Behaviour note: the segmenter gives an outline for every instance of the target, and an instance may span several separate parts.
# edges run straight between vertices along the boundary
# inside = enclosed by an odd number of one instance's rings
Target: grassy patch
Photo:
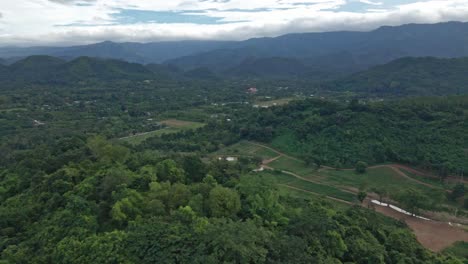
[[[28,109],[24,108],[9,108],[7,109],[0,109],[0,112],[6,112],[4,113],[11,112],[25,111]]]
[[[286,185],[297,188],[320,195],[328,196],[332,197],[351,202],[355,202],[355,195],[351,193],[345,192],[337,188],[330,186],[317,183],[310,182],[295,178],[295,177],[290,175],[278,172],[263,172],[263,175],[275,178],[278,184]]]
[[[121,140],[125,141],[133,145],[137,145],[139,144],[148,138],[152,137],[159,136],[166,134],[177,133],[186,130],[192,129],[196,129],[204,126],[204,124],[196,122],[184,121],[173,119],[162,121],[160,122],[164,124],[168,127],[150,132],[143,133],[128,137],[122,138]]]
[[[429,197],[433,197],[437,193],[444,193],[444,190],[440,188],[431,188],[413,181],[402,176],[390,168],[386,167],[381,167],[379,168],[368,169],[366,173],[362,174],[358,174],[353,170],[346,170],[338,171],[330,170],[322,172],[321,173],[324,182],[331,185],[338,186],[348,186],[356,188],[364,187],[368,189],[385,187],[391,198],[397,199],[399,194],[403,191],[410,189],[414,189],[419,190]]]
[[[214,153],[216,155],[222,155],[229,156],[227,155],[240,156],[257,156],[262,158],[263,159],[271,159],[278,156],[279,155],[275,152],[267,148],[265,148],[261,146],[253,144],[250,142],[246,141],[242,141],[240,142],[222,149]]]
[[[444,189],[450,189],[455,185],[453,184],[448,184],[443,182],[438,179],[434,178],[426,177],[419,175],[413,173],[404,169],[399,169],[403,172],[410,177],[419,181],[424,182],[437,187]]]
[[[282,157],[270,163],[269,166],[279,170],[283,170],[290,171],[304,177],[309,177],[313,175],[317,175],[316,169],[312,166],[308,166],[304,161],[299,160],[288,157],[282,156]]]

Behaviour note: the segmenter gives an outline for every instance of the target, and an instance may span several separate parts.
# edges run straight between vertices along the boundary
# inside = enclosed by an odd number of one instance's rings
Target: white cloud
[[[0,1],[0,45],[63,45],[89,43],[106,40],[123,41],[153,41],[191,39],[223,39],[236,40],[264,36],[274,36],[294,32],[311,32],[341,30],[368,30],[383,25],[398,25],[406,23],[431,23],[456,20],[461,21],[468,21],[468,0],[417,0],[413,3],[392,6],[390,1],[382,1],[358,0],[361,2],[370,5],[369,10],[360,13],[354,12],[335,11],[337,8],[346,4],[346,0],[241,0],[221,1],[207,0],[203,1],[191,0],[73,0],[14,0],[16,1]],[[128,24],[118,24],[113,15],[119,12],[119,8],[158,11],[205,11],[204,16],[221,17],[223,22],[233,22],[226,24],[204,25],[189,23],[181,24],[157,23],[153,22]]]
[[[368,0],[360,0],[358,1],[365,4],[374,5],[383,5],[383,2],[376,2]]]

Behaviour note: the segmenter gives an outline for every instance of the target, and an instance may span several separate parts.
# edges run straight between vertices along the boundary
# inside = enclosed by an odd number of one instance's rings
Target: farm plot
[[[149,132],[141,133],[132,136],[121,138],[121,140],[125,141],[133,145],[137,145],[139,144],[148,138],[152,137],[159,136],[166,134],[177,133],[183,131],[192,129],[196,129],[204,126],[204,123],[185,121],[173,119],[168,119],[170,120],[166,120],[159,122],[167,126],[161,129]]]
[[[295,190],[299,190],[313,194],[326,196],[349,202],[356,202],[356,196],[352,193],[346,192],[332,186],[325,185],[309,181],[302,180],[291,175],[285,173],[279,172],[267,172],[262,172],[262,175],[274,178],[279,185],[282,186],[291,187]]]
[[[247,141],[242,141],[228,147],[222,149],[214,153],[214,155],[233,156],[247,156],[251,157],[256,156],[261,158],[265,160],[271,159],[280,155],[275,152],[267,148],[261,146]]]

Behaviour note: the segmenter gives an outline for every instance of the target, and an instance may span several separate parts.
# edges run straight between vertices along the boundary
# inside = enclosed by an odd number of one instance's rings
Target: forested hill
[[[230,69],[223,72],[213,71],[206,67],[202,67],[186,71],[172,65],[154,64],[145,65],[117,60],[86,57],[81,57],[70,61],[48,56],[31,56],[7,66],[0,64],[0,83],[5,86],[9,86],[17,88],[27,84],[42,85],[57,85],[66,86],[72,84],[96,82],[129,81],[157,81],[204,80],[208,81],[239,80],[254,78],[259,78],[266,81],[282,79],[293,82],[299,78],[312,86],[320,83],[321,90],[345,92],[350,91],[373,96],[422,96],[467,94],[468,90],[468,58],[457,58],[447,59],[430,57],[418,58],[404,58],[357,73],[348,75],[343,74],[346,70],[330,66],[329,61],[324,63],[331,67],[314,67],[297,59],[279,58],[249,58]],[[326,74],[333,70],[335,74]],[[337,76],[347,76],[337,79]]]
[[[327,89],[346,91],[344,90],[381,95],[433,95],[464,94],[468,94],[468,58],[456,58],[448,59],[429,57],[423,58],[404,58],[396,60],[387,64],[374,67],[370,69],[333,82],[327,85]]]
[[[0,66],[0,81],[3,83],[10,83],[17,84],[21,83],[28,84],[65,84],[73,82],[92,80],[108,81],[117,80],[139,80],[152,79],[156,77],[160,78],[164,75],[162,67],[158,70],[154,67],[148,68],[143,65],[139,64],[116,60],[82,57],[69,61],[65,61],[58,58],[47,56],[31,56],[17,62],[9,66]]]

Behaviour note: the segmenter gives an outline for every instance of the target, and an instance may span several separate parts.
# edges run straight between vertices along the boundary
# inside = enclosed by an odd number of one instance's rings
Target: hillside
[[[465,37],[468,33],[468,23],[451,22],[435,24],[412,24],[395,27],[382,27],[376,30],[368,32],[337,32],[293,34],[272,38],[253,39],[237,43],[220,49],[171,60],[167,62],[183,68],[190,68],[203,66],[218,70],[224,70],[234,66],[251,57],[261,58],[276,57],[295,58],[309,62],[332,55],[341,54],[346,58],[344,65],[340,55],[336,57],[331,61],[341,62],[341,66],[350,72],[366,68],[370,66],[388,62],[402,57],[413,56],[457,57],[468,56],[468,52],[466,48],[468,41]],[[320,63],[312,64],[320,67]]]
[[[0,71],[0,82],[4,83],[17,84],[21,83],[26,84],[65,84],[73,82],[92,80],[108,81],[117,80],[141,80],[157,78],[168,78],[167,70],[165,70],[166,66],[162,66],[158,68],[154,65],[148,68],[143,65],[139,64],[116,60],[85,57],[81,57],[68,62],[54,57],[46,56],[30,56],[9,66],[1,66]]]
[[[468,171],[468,160],[465,153],[468,146],[468,139],[465,135],[468,128],[466,109],[468,108],[468,98],[459,96],[424,99],[418,98],[386,103],[360,103],[356,100],[351,101],[347,106],[324,100],[311,100],[291,102],[287,106],[267,109],[262,112],[261,119],[255,111],[249,116],[239,116],[239,120],[249,120],[240,127],[241,134],[246,139],[268,142],[283,151],[311,162],[335,167],[354,166],[359,160],[372,164],[395,162],[430,167],[437,171],[449,170],[455,173],[463,170]]]
[[[331,83],[327,87],[328,89],[344,91],[351,91],[377,95],[438,95],[461,94],[468,94],[468,58],[443,59],[430,57],[424,58],[405,58],[399,59],[384,65],[374,67],[368,70],[358,73],[352,75]]]
[[[108,80],[117,79],[132,79],[139,80],[149,78],[153,73],[141,64],[124,62],[125,61],[113,60],[107,60],[85,57],[81,57],[63,65],[63,71],[59,73],[65,76],[70,76],[70,78],[80,79],[95,78]]]

